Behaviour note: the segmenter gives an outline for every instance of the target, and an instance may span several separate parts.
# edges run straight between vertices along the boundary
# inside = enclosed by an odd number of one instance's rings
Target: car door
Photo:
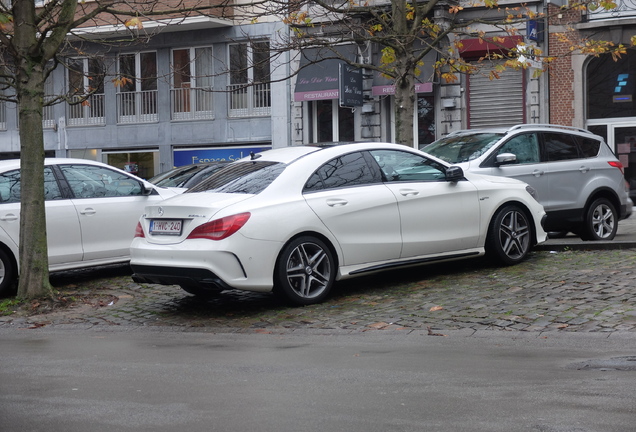
[[[445,166],[419,155],[410,152],[391,150],[375,150],[370,152],[375,160],[379,162],[386,179],[386,185],[396,198],[400,216],[403,245],[401,255],[404,258],[462,250],[477,247],[480,236],[480,221],[479,198],[477,189],[468,181],[448,182],[445,178]]]
[[[67,164],[59,166],[74,195],[72,201],[79,219],[84,255],[84,261],[123,258],[129,256],[129,247],[133,237],[136,225],[146,205],[153,201],[162,199],[157,195],[144,195],[142,184],[139,180],[120,172],[105,167],[86,164]]]
[[[514,136],[509,139],[498,148],[483,166],[483,170],[471,170],[471,172],[514,178],[524,182],[530,185],[536,190],[540,202],[545,205],[550,202],[550,190],[548,177],[548,168],[542,157],[540,141],[537,133],[522,133]],[[498,165],[496,162],[496,156],[505,154],[514,154],[516,157],[516,162],[511,164],[504,164]]]
[[[582,188],[595,176],[591,160],[583,157],[578,145],[575,135],[551,132],[543,132],[543,139],[544,152],[546,156],[546,168],[548,175],[549,196],[546,202],[542,203],[547,212],[560,210],[582,208],[583,203],[576,204]]]
[[[44,168],[45,204],[49,265],[53,266],[57,265],[82,261],[83,254],[79,222],[75,208],[70,199],[63,197],[58,183],[51,168],[47,166]],[[0,227],[8,238],[19,246],[21,195],[21,181],[20,170],[14,170],[0,174]]]
[[[355,152],[334,159],[325,164],[312,175],[304,188],[303,195],[306,202],[338,241],[343,253],[343,265],[353,265],[395,259],[399,258],[401,249],[400,217],[395,196],[382,184],[380,173],[372,170],[373,166],[369,164],[368,156],[361,152]]]

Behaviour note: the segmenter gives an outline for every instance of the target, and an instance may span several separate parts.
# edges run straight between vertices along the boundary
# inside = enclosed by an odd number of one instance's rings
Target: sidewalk
[[[592,250],[636,248],[636,214],[632,214],[630,218],[623,220],[619,222],[618,230],[614,240],[608,241],[583,241],[577,236],[571,233],[564,238],[550,239],[543,243],[535,247],[535,250],[562,250],[566,249],[575,250]]]

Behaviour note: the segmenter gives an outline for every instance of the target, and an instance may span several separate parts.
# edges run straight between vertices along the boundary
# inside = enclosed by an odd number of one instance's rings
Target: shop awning
[[[464,59],[480,58],[494,53],[505,54],[507,51],[516,47],[523,42],[523,37],[518,35],[513,36],[505,36],[488,39],[472,38],[461,40],[462,46],[460,50],[460,54]]]
[[[297,78],[294,96],[294,100],[298,102],[317,100],[336,99],[339,97],[339,68],[340,64],[347,64],[343,60],[339,59],[337,53],[354,62],[357,52],[356,47],[350,45],[330,48],[315,48],[303,50],[300,61],[300,69]]]

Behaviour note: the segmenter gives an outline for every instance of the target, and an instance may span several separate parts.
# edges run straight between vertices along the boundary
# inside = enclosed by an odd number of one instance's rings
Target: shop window
[[[636,85],[636,55],[630,52],[616,59],[610,56],[600,56],[591,59],[586,68],[587,88],[587,119],[601,119],[636,116],[636,107],[634,103],[634,96]]]
[[[311,143],[312,142],[355,141],[354,114],[352,108],[339,108],[337,99],[316,101],[311,103],[313,128]]]
[[[157,168],[159,164],[158,165],[159,151],[140,151],[138,152],[103,152],[103,162],[137,176],[146,179],[148,179],[159,173]]]

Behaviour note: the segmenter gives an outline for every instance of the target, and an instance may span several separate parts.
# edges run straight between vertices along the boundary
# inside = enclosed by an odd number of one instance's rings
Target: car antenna
[[[250,156],[251,160],[254,160],[259,158],[263,155],[259,154],[255,154],[252,150],[250,153]]]

